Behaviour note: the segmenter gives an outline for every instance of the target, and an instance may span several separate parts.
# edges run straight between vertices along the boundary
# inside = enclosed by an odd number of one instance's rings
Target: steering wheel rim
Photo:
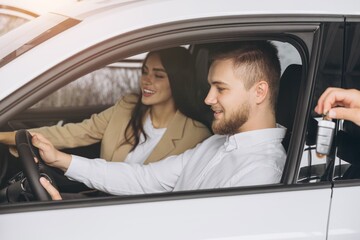
[[[24,130],[18,130],[15,136],[15,140],[17,149],[21,162],[24,174],[27,179],[31,189],[36,199],[42,201],[46,201],[51,200],[50,196],[40,183],[39,178],[40,180],[40,173],[38,163],[35,163],[34,158],[35,156],[40,162],[41,160],[39,154],[36,154],[35,147],[32,145],[31,140],[32,136],[28,131]]]

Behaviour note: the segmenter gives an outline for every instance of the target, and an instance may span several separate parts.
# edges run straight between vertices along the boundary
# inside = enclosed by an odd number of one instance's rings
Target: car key
[[[329,155],[332,144],[334,134],[335,126],[335,122],[328,120],[323,119],[318,122],[318,128],[316,142],[316,151],[318,154],[325,155]]]

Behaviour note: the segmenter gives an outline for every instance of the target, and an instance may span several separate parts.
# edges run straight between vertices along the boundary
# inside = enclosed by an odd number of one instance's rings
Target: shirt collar
[[[231,151],[235,149],[243,148],[247,148],[261,143],[268,142],[274,142],[276,141],[281,142],[284,137],[286,132],[286,128],[278,124],[277,124],[276,128],[270,128],[250,131],[227,136],[226,139],[225,144],[224,142],[225,151]]]

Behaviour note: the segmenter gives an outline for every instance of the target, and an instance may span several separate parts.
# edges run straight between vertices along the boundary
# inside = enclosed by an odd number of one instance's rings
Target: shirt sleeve
[[[102,159],[92,159],[90,162],[89,159],[78,156],[72,155],[72,161],[65,175],[69,178],[83,183],[89,187],[105,192],[116,195],[138,194],[162,192],[167,192],[172,191],[188,159],[187,155],[191,154],[191,149],[189,154],[188,152],[177,156],[172,156],[160,161],[146,165],[136,164],[132,164],[121,162],[108,162]]]
[[[264,165],[263,165],[253,169],[244,174],[243,173],[235,175],[231,180],[230,186],[245,186],[260,185],[273,184],[280,183],[280,182],[282,175],[282,171],[276,168],[270,166]]]

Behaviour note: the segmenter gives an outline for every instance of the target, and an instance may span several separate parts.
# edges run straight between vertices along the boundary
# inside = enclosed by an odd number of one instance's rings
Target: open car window
[[[139,82],[142,63],[147,53],[145,52],[116,61],[94,71],[90,72],[55,91],[35,104],[26,111],[8,122],[8,130],[14,130],[34,128],[57,125],[62,126],[68,123],[76,123],[88,118],[93,114],[101,112],[115,104],[118,100],[131,93],[139,93]],[[288,129],[288,133],[283,143],[287,151],[291,135],[295,114],[297,98],[288,99],[288,95],[293,93],[297,96],[302,79],[302,72],[297,72],[302,65],[301,55],[298,51],[291,43],[278,41],[272,41],[278,49],[282,71],[281,72],[281,83],[277,113],[278,122]],[[195,44],[188,47],[191,52],[196,63],[197,81],[202,81],[203,91],[203,98],[205,98],[208,89],[207,74],[209,66],[204,67],[209,61],[207,52],[212,51],[212,47],[217,46],[216,42],[209,44]],[[100,157],[100,142],[89,146],[79,147],[68,149],[62,149],[67,152],[91,158]],[[81,184],[70,185],[64,177],[59,177],[58,189],[64,194],[90,190]],[[3,187],[9,180],[9,173],[2,180]],[[21,165],[17,160],[12,160],[17,163],[17,168]],[[98,196],[95,194],[91,194],[88,197]],[[297,74],[296,78],[293,76]],[[207,119],[211,122],[210,118]]]
[[[89,73],[64,87],[35,104],[32,108],[53,107],[51,108],[72,107],[108,106],[112,105],[121,98],[128,94],[135,93],[139,93],[139,80],[141,73],[142,62],[146,54],[140,54],[108,65],[102,68]]]

